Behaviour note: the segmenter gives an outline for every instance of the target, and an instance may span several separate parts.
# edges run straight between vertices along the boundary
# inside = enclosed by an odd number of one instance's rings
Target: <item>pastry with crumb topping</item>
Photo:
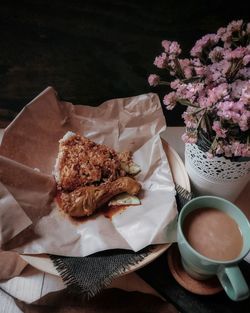
[[[59,142],[59,151],[55,166],[54,175],[57,183],[57,187],[60,192],[61,205],[64,211],[73,216],[88,216],[116,195],[125,192],[133,196],[138,194],[141,188],[140,183],[135,180],[134,176],[140,171],[140,167],[133,162],[131,152],[127,152],[118,153],[105,145],[98,144],[85,137],[76,134],[72,132],[68,132]]]

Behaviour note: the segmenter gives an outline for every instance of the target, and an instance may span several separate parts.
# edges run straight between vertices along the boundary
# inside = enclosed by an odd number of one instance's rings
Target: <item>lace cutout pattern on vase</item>
[[[244,176],[250,173],[250,161],[242,162],[233,162],[230,160],[223,157],[215,157],[212,159],[208,159],[205,153],[200,150],[197,145],[193,144],[186,144],[186,157],[189,159],[189,163],[193,165],[194,169],[202,176],[210,180],[221,182],[226,182],[239,179],[239,178]]]

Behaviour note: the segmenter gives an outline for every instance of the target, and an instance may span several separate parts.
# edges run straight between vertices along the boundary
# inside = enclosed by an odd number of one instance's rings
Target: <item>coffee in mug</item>
[[[236,258],[240,255],[243,245],[243,238],[239,227],[234,219],[224,212],[214,208],[207,207],[194,210],[185,219],[183,225],[183,232],[189,244],[199,253],[209,258],[216,260],[228,261]]]
[[[177,233],[177,241],[181,257],[182,264],[186,272],[192,277],[199,280],[204,280],[216,274],[222,286],[227,294],[232,300],[237,301],[245,299],[249,296],[249,289],[240,269],[238,263],[250,252],[250,225],[248,220],[241,210],[228,200],[219,197],[211,196],[202,196],[193,199],[183,206],[178,218]]]

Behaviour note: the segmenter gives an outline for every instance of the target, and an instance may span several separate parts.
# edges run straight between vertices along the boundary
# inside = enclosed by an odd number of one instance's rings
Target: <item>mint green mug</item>
[[[215,275],[216,275],[229,298],[235,301],[243,300],[249,297],[249,290],[246,282],[237,264],[247,255],[250,250],[250,225],[248,220],[241,210],[232,203],[225,199],[213,196],[201,196],[189,201],[182,209],[178,217],[177,236],[177,240],[183,266],[186,272],[192,277],[199,280],[203,280]],[[234,224],[235,221],[242,239],[242,245],[238,246],[239,250],[239,254],[228,260],[218,259],[214,257],[206,256],[197,247],[190,243],[191,239],[188,241],[189,234],[186,229],[193,223],[192,220],[194,215],[198,216],[203,211],[203,216],[205,211],[208,217],[208,212],[216,212],[225,219],[223,213],[227,214],[226,218],[230,218]],[[202,229],[199,229],[198,236],[195,240],[201,246],[207,247],[207,238],[211,235],[205,220],[197,220],[199,224],[196,225],[202,225],[202,221],[204,223],[203,229],[207,229],[208,235],[202,239]],[[190,231],[190,236],[194,237],[195,231],[192,236]],[[231,223],[227,223],[224,225],[228,225]]]

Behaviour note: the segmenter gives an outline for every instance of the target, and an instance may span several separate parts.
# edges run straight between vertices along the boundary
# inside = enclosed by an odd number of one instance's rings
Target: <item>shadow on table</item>
[[[211,296],[203,296],[194,294],[181,287],[176,281],[172,275],[168,267],[167,256],[168,250],[163,255],[147,266],[139,270],[138,273],[142,278],[154,288],[164,297],[171,302],[183,313],[250,313],[250,298],[243,301],[235,302],[229,299],[223,291]],[[250,264],[243,260],[239,265],[246,280],[250,286]]]

